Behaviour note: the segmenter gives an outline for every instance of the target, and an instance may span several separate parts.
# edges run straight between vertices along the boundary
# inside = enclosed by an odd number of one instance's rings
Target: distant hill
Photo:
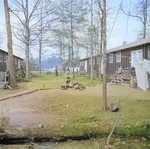
[[[50,58],[49,58],[42,60],[41,64],[41,68],[44,69],[50,69],[57,65],[58,64],[62,63],[61,62],[61,59],[60,58],[52,57]]]
[[[57,65],[58,64],[62,63],[61,62],[61,58],[53,57],[49,57],[47,58],[42,60],[41,63],[41,69],[50,69]],[[33,58],[29,60],[31,61],[29,62],[39,65],[39,61],[38,58],[34,59]]]

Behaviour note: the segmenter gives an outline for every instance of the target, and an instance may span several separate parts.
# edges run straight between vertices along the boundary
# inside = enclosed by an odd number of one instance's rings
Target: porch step
[[[4,85],[0,85],[0,89],[4,89],[5,86]]]
[[[6,87],[4,86],[9,84],[9,82],[0,82],[0,89],[4,89]]]
[[[110,82],[114,83],[121,84],[121,80],[113,80]]]

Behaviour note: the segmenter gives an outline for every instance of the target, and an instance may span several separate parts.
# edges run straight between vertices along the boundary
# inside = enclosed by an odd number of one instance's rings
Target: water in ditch
[[[87,140],[74,140],[68,139],[67,141],[55,142],[47,141],[49,142],[31,142],[23,144],[19,143],[15,144],[5,144],[8,143],[2,144],[0,145],[0,149],[105,149],[106,147],[107,137],[99,138],[91,138]],[[109,145],[110,149],[150,149],[150,140],[144,137],[126,137],[112,136],[112,138],[110,140]]]

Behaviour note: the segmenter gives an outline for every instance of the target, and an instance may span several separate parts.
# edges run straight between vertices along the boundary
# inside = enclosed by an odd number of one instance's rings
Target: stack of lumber
[[[123,69],[121,73],[114,72],[116,73],[113,75],[111,79],[111,83],[119,84],[126,83],[130,83],[131,77],[130,71],[126,69],[124,69],[124,71]]]

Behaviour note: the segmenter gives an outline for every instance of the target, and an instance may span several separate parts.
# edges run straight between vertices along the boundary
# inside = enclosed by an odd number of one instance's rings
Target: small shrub
[[[37,75],[33,73],[31,73],[31,78],[37,77]]]
[[[51,71],[47,71],[49,72],[46,72],[46,75],[52,74]]]
[[[30,82],[30,80],[25,78],[24,77],[23,82]]]

